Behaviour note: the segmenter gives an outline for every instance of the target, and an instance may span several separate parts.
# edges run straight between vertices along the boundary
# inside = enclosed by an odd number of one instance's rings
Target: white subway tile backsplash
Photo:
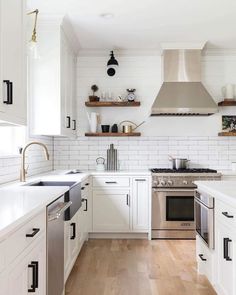
[[[171,165],[168,159],[169,154],[180,157],[184,157],[190,159],[190,167],[203,167],[217,169],[230,169],[232,161],[236,161],[236,140],[231,140],[225,139],[221,141],[218,137],[211,136],[199,137],[177,137],[151,136],[137,139],[131,138],[114,139],[88,138],[81,137],[69,140],[67,145],[59,145],[58,142],[66,142],[60,139],[54,138],[55,151],[54,166],[57,169],[79,168],[83,170],[95,169],[96,165],[96,158],[100,156],[106,158],[106,151],[113,142],[118,151],[118,158],[120,163],[121,169],[147,169],[153,167],[170,167]],[[65,159],[66,153],[68,156],[68,160]]]
[[[26,166],[28,166],[28,176],[46,172],[53,170],[53,157],[54,159],[53,152],[54,148],[53,143],[53,138],[46,137],[42,137],[42,136],[35,139],[38,141],[45,143],[47,146],[49,151],[50,159],[49,161],[46,161],[42,148],[35,145],[32,145],[27,152],[26,161]],[[0,159],[0,184],[1,184],[19,179],[20,171],[20,166],[21,160],[20,155],[12,157],[12,156]],[[58,146],[56,153],[56,157],[58,160],[61,156],[62,148],[64,147],[63,152],[63,157],[68,158],[68,145],[65,147],[60,145],[58,144],[64,141],[57,140]],[[29,141],[34,140],[35,138],[29,138]]]

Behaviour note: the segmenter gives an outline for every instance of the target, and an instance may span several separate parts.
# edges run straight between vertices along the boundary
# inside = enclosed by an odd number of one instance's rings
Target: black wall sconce
[[[111,51],[110,56],[110,58],[107,63],[107,74],[110,76],[114,76],[116,72],[116,70],[119,65],[117,60],[115,59],[113,51]]]

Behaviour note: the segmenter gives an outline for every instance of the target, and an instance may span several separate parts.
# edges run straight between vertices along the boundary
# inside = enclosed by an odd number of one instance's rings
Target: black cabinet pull
[[[228,212],[222,212],[222,216],[223,215],[228,218],[234,218],[234,216],[233,215],[229,215]]]
[[[83,198],[82,197],[82,202],[86,202],[85,205],[85,209],[82,211],[88,211],[88,203],[87,199]]]
[[[86,187],[81,187],[81,190],[84,190],[85,188]]]
[[[224,254],[223,252],[223,258],[227,261],[232,261],[232,260],[229,256],[229,243],[233,241],[232,240],[228,238],[224,238],[223,241],[223,246],[224,252],[223,250]]]
[[[71,128],[71,117],[69,116],[65,117],[67,118],[67,124],[66,128]]]
[[[115,181],[107,181],[104,183],[109,184],[117,184],[117,182]]]
[[[13,82],[10,82],[10,89],[9,102],[8,104],[13,104]]]
[[[129,194],[127,194],[126,197],[126,203],[128,207],[129,205]]]
[[[76,130],[76,120],[72,120],[73,124],[73,129],[71,130]]]
[[[35,265],[35,288],[38,288],[39,284],[39,262],[38,261],[34,261],[31,263]]]
[[[26,237],[33,237],[41,230],[38,228],[33,228],[32,230],[34,231],[30,234],[26,234]]]
[[[73,240],[76,238],[76,223],[72,223],[70,224],[72,227],[72,237],[71,235],[70,239]]]
[[[85,186],[88,186],[89,184],[90,183],[86,183]]]
[[[207,259],[203,257],[205,256],[203,254],[199,254],[200,259],[203,261],[207,261]]]
[[[35,293],[37,288],[38,288],[39,284],[39,266],[38,268],[39,264],[38,261],[32,261],[28,266],[28,268],[32,268],[32,283],[31,285],[29,290],[28,288],[28,292],[31,293]]]
[[[12,104],[13,104],[13,82],[12,82],[9,80],[3,80],[4,84],[5,82],[7,86],[7,99],[2,102],[9,105]]]
[[[135,179],[135,181],[140,182],[145,182],[147,180],[145,179]]]

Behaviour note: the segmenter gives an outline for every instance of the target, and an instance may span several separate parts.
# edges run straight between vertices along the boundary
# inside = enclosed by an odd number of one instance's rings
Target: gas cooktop
[[[178,169],[164,168],[153,168],[149,170],[153,173],[217,173],[217,170],[210,169],[206,168],[196,168],[180,169],[176,170]]]

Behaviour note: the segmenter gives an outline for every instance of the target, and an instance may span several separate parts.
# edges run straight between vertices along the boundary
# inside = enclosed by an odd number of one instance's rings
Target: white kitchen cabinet
[[[137,177],[133,178],[133,190],[132,194],[133,196],[132,200],[133,204],[132,212],[133,228],[134,231],[148,231],[149,225],[149,201],[150,187],[149,178],[147,177]]]
[[[6,236],[4,240],[0,244],[1,258],[3,265],[0,272],[0,295],[26,295],[31,292],[27,289],[32,289],[36,295],[46,295],[46,210],[43,210],[24,224],[18,228],[11,234]],[[32,279],[34,274],[35,280]]]
[[[85,232],[87,231],[84,216],[83,208],[81,207],[71,220],[65,222],[64,231],[64,263],[65,273],[64,277],[65,281],[65,283],[71,271],[79,253],[82,247],[85,240]]]
[[[8,269],[1,277],[1,284],[0,295],[25,295],[31,293],[39,295],[46,295],[46,247],[45,238],[41,238],[36,245],[36,243],[31,247],[30,251],[19,256],[15,262]],[[35,276],[36,280],[35,282],[33,278]]]
[[[130,231],[131,227],[130,221],[131,211],[130,207],[132,202],[130,192],[130,190],[109,189],[103,190],[93,190],[93,232],[125,232]]]
[[[128,234],[135,234],[140,237],[144,238],[146,234],[150,232],[150,212],[151,186],[151,180],[149,176],[145,174],[136,176],[135,174],[126,174],[118,175],[115,173],[97,173],[92,178],[92,209],[92,226],[90,231],[94,237],[96,237],[105,233],[105,235],[116,233],[124,233],[126,238]]]
[[[30,80],[30,91],[32,100],[30,120],[31,124],[31,133],[34,135],[50,135],[72,137],[76,135],[77,130],[76,89],[76,67],[77,57],[76,50],[64,30],[62,25],[56,24],[39,23],[38,30],[38,36],[40,36],[40,42],[38,42],[38,47],[40,58],[32,62],[30,71],[32,72]]]
[[[78,232],[79,234],[78,226],[79,228],[78,219],[78,211],[73,217],[72,219],[66,222],[65,223],[65,228],[64,226],[65,231],[64,246],[64,256],[65,276],[65,280],[67,279],[76,259],[79,251],[79,237]]]
[[[236,208],[230,204],[215,198],[214,235],[215,241],[215,245],[214,249],[210,250],[198,235],[196,239],[196,255],[198,266],[198,272],[202,274],[206,275],[218,294],[223,295],[236,295],[236,235],[235,224]]]
[[[0,0],[0,81],[0,120],[6,121],[10,123],[17,124],[26,125],[27,121],[27,114],[26,67],[26,40],[25,36],[26,30],[25,19],[26,15],[25,0],[17,0],[19,1],[11,0]]]
[[[236,279],[235,281],[236,273],[236,234],[235,229],[227,226],[217,219],[216,215],[215,238],[215,246],[216,244],[215,251],[215,284],[218,294],[225,295],[232,295],[236,294]]]

